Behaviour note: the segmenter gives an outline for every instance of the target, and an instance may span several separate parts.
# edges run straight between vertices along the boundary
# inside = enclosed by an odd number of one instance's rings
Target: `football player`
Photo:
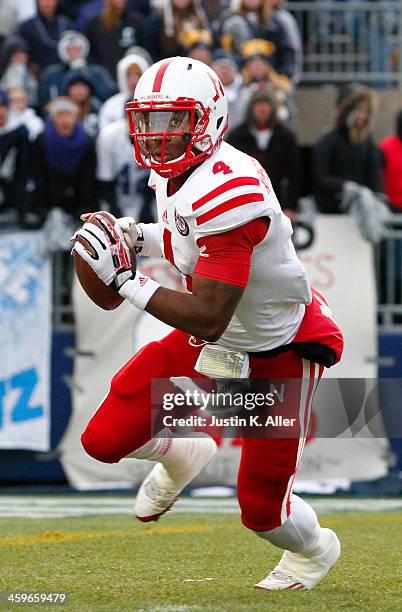
[[[256,586],[261,589],[311,589],[320,582],[340,556],[340,543],[334,531],[321,527],[312,507],[291,491],[305,442],[314,392],[323,371],[341,359],[343,337],[324,299],[309,286],[306,273],[292,245],[290,220],[283,214],[267,175],[257,161],[222,141],[228,122],[227,102],[221,82],[208,66],[190,58],[176,57],[157,62],[142,75],[127,109],[137,165],[150,171],[149,185],[157,193],[158,223],[137,225],[133,218],[120,218],[114,232],[116,241],[128,232],[136,251],[146,256],[165,257],[180,271],[187,293],[170,290],[137,271],[134,277],[112,260],[108,247],[108,236],[90,223],[77,232],[93,246],[92,255],[76,242],[74,247],[106,284],[112,284],[126,300],[175,328],[168,336],[141,349],[113,378],[110,391],[83,433],[82,442],[88,454],[100,461],[114,463],[127,456],[157,462],[137,493],[135,512],[140,521],[157,520],[174,502],[184,487],[211,461],[216,452],[215,442],[206,434],[179,437],[151,436],[151,378],[203,377],[199,358],[208,346],[221,353],[223,360],[234,352],[249,363],[249,378],[288,378],[300,380],[296,397],[298,437],[280,438],[244,438],[238,480],[238,493],[243,525],[285,552],[274,570]]]

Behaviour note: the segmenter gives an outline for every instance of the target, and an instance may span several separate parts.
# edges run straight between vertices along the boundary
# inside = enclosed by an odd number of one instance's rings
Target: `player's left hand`
[[[72,251],[76,251],[82,258],[93,270],[100,279],[107,285],[119,290],[126,281],[132,279],[135,275],[132,267],[129,250],[124,238],[121,228],[116,224],[109,223],[105,229],[101,229],[96,223],[84,223],[83,227],[72,236],[71,240],[74,240],[74,245]],[[78,237],[91,248],[87,251],[83,244],[77,240]]]

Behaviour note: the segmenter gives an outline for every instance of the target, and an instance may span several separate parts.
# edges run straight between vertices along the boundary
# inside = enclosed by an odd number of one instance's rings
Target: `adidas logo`
[[[142,277],[142,275],[139,279],[140,288],[141,287],[142,287],[147,283],[148,279],[147,277]]]

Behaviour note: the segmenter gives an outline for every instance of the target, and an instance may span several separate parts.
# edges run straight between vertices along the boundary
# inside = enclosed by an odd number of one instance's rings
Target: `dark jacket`
[[[62,15],[57,15],[52,19],[47,19],[39,14],[34,17],[22,22],[19,28],[18,33],[26,42],[29,48],[31,60],[38,66],[40,70],[59,61],[57,47],[60,35],[71,27],[71,23],[69,19]]]
[[[43,219],[51,208],[58,207],[78,220],[83,212],[96,210],[96,185],[95,181],[96,163],[96,153],[94,140],[88,137],[84,152],[79,163],[73,172],[65,173],[56,170],[49,165],[49,161],[47,157],[44,134],[42,132],[33,144],[33,177],[36,189],[35,198],[37,211]]]
[[[19,221],[23,221],[23,218],[26,211],[27,201],[27,194],[26,190],[30,159],[30,147],[27,129],[23,126],[20,126],[4,133],[0,134],[0,213],[9,210],[16,210]]]
[[[342,212],[339,208],[342,197],[343,185],[345,181],[353,181],[376,192],[383,192],[381,169],[381,154],[370,135],[363,143],[354,144],[349,141],[347,133],[344,129],[335,129],[319,139],[314,148],[313,157],[314,193],[318,208],[321,212],[337,214]]]
[[[118,62],[125,54],[128,49],[133,46],[143,46],[143,18],[141,14],[128,10],[124,12],[117,28],[113,30],[109,31],[104,28],[101,15],[96,15],[90,19],[85,30],[85,34],[90,43],[91,49],[90,57],[92,61],[105,67],[113,79],[116,80],[116,67]]]
[[[283,209],[288,208],[293,210],[297,208],[298,197],[300,196],[300,157],[295,137],[291,130],[279,122],[274,123],[271,138],[265,151],[258,149],[256,139],[251,132],[249,123],[245,122],[230,132],[227,140],[230,144],[258,160],[267,172],[276,195]]]
[[[319,210],[324,213],[338,214],[344,212],[339,208],[343,195],[344,181],[352,181],[358,184],[369,188],[375,192],[383,192],[382,177],[382,157],[370,134],[371,123],[376,103],[376,97],[373,91],[366,87],[354,83],[340,89],[337,102],[335,128],[319,139],[314,148],[313,159],[314,193]],[[359,142],[352,142],[350,135],[350,118],[357,105],[363,102],[368,106],[369,120],[359,137]]]

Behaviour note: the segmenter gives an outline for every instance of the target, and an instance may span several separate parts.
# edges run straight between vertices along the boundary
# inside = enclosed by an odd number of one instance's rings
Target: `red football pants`
[[[294,479],[304,446],[310,415],[312,398],[323,368],[317,364],[304,360],[292,350],[274,357],[266,358],[250,357],[251,378],[285,378],[300,379],[289,413],[298,415],[297,424],[299,437],[285,438],[243,438],[241,459],[238,477],[238,496],[244,525],[256,531],[267,531],[283,524],[290,512],[290,495]],[[160,341],[152,342],[140,350],[112,379],[110,391],[87,426],[81,439],[86,452],[97,460],[109,463],[117,462],[146,443],[151,437],[151,379],[184,376],[195,378],[202,376],[193,369],[202,346],[190,346],[188,334],[175,330]],[[285,405],[282,410],[283,417],[287,417]]]

